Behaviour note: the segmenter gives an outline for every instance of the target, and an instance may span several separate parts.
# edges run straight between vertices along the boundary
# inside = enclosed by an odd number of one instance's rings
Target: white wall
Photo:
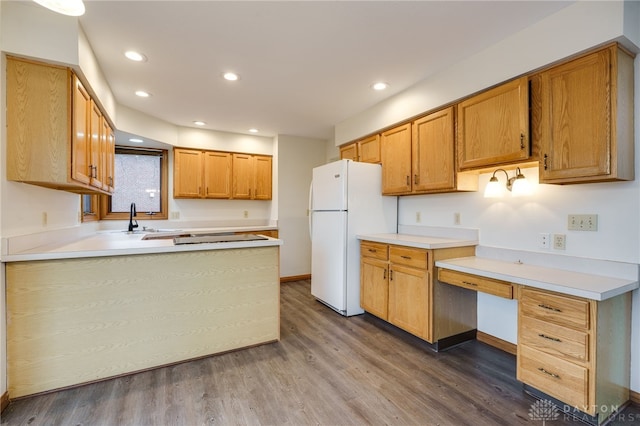
[[[279,217],[278,221],[280,238],[284,241],[281,251],[281,277],[287,277],[311,274],[311,246],[308,227],[308,199],[313,167],[326,163],[326,141],[285,135],[279,135],[278,140],[278,167],[280,195],[278,202]]]
[[[483,199],[482,192],[490,176],[486,174],[479,175],[479,192],[401,197],[399,204],[399,225],[454,226],[454,213],[461,213],[461,226],[479,229],[480,245],[505,248],[635,263],[640,263],[640,120],[636,114],[635,126],[636,166],[636,180],[631,182],[605,183],[562,186],[554,185],[535,185],[535,194],[525,199]],[[336,125],[335,138],[336,145],[355,139],[410,117],[446,104],[493,85],[611,40],[618,39],[635,52],[639,51],[640,2],[578,2],[481,52],[427,79],[397,96]],[[478,329],[516,344],[517,302],[504,300],[488,295],[478,295]],[[636,290],[633,296],[631,389],[640,393],[640,293]],[[598,232],[567,231],[567,216],[571,213],[598,213]],[[538,248],[538,233],[566,233],[566,251]],[[635,107],[640,109],[640,56],[635,59]],[[526,176],[537,183],[537,169],[522,169]],[[421,223],[416,223],[416,212],[421,212]]]

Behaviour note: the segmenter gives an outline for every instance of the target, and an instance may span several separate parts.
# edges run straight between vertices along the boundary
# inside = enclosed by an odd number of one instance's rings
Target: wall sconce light
[[[85,8],[84,4],[82,0],[33,0],[37,3],[55,12],[66,15],[71,16],[82,16],[85,12]]]
[[[507,179],[506,184],[506,189],[511,192],[513,197],[531,195],[531,186],[529,182],[522,173],[519,167],[516,168],[515,176],[510,178],[504,169],[498,169],[494,171],[485,189],[484,196],[486,198],[493,198],[502,197],[504,193],[504,190],[495,174],[500,171],[504,172]]]

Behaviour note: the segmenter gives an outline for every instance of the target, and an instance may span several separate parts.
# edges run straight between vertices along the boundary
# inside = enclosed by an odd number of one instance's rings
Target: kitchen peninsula
[[[50,245],[2,255],[6,265],[7,299],[7,340],[9,393],[14,398],[71,386],[242,348],[279,340],[279,248],[281,240],[268,237],[261,240],[175,245],[171,234],[130,234],[118,231],[96,233],[76,241]]]

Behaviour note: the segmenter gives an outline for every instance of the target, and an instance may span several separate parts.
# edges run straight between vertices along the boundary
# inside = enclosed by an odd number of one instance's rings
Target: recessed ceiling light
[[[239,79],[239,76],[236,74],[232,72],[227,72],[223,74],[223,78],[229,81],[235,81]]]
[[[124,54],[127,58],[133,61],[140,62],[145,62],[147,61],[147,57],[143,54],[135,51],[126,51]]]
[[[137,95],[137,96],[147,98],[145,97],[150,97],[150,94],[148,92],[140,90],[139,90],[134,93]]]
[[[253,133],[257,133],[259,132],[258,129],[254,128],[250,128],[252,129],[249,129],[249,132]]]
[[[198,126],[204,126],[206,123],[202,121],[194,121],[193,123]]]
[[[385,90],[388,86],[388,84],[383,82],[379,82],[375,83],[371,86],[372,88],[373,89],[377,91]]]
[[[145,142],[141,139],[137,138],[131,138],[130,137],[129,142],[136,143],[142,143]]]
[[[85,12],[85,8],[84,3],[80,0],[34,0],[37,3],[55,12],[66,15],[71,16],[82,16]]]

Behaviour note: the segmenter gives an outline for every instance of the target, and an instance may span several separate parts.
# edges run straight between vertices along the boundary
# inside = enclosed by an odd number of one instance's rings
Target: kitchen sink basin
[[[177,234],[173,233],[169,233],[167,234],[147,234],[141,239],[144,240],[150,240],[169,239],[173,239],[177,237],[189,237],[193,235],[190,233],[181,233]]]
[[[187,236],[176,236],[174,239],[174,245],[190,244],[213,243],[248,241],[267,240],[269,237],[253,234],[239,234],[227,233],[223,234],[217,233],[219,234],[195,234]]]

